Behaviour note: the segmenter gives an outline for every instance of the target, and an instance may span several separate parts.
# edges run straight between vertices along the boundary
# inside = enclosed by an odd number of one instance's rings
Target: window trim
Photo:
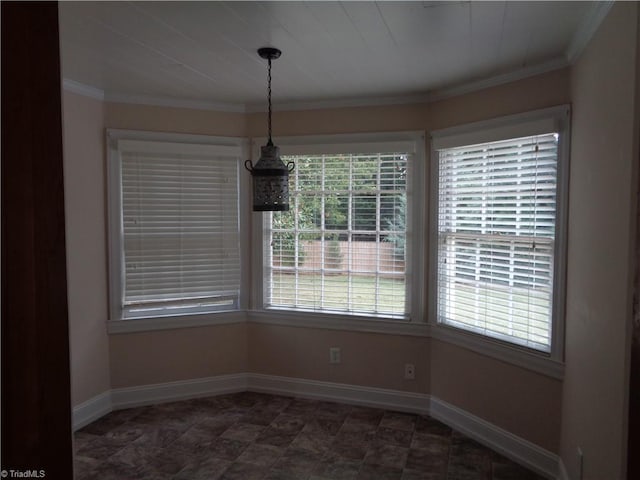
[[[176,328],[244,321],[244,312],[248,305],[248,273],[244,267],[249,246],[249,237],[247,233],[249,228],[249,206],[246,193],[249,189],[249,182],[240,169],[248,150],[248,141],[243,138],[141,131],[136,130],[106,129],[107,165],[107,212],[109,292],[108,296],[109,306],[108,333],[122,333],[170,328]],[[237,149],[239,178],[238,183],[238,203],[239,213],[238,226],[240,233],[240,293],[237,308],[227,310],[183,312],[173,315],[130,317],[123,315],[121,302],[124,274],[122,240],[122,204],[121,165],[118,148],[118,141],[163,142],[177,144],[185,144],[189,150],[195,145]]]
[[[326,319],[353,319],[347,323],[360,331],[360,326],[366,322],[378,322],[379,329],[397,331],[404,326],[409,329],[416,325],[426,325],[424,310],[424,283],[425,279],[424,256],[424,248],[420,248],[426,237],[426,227],[424,214],[426,178],[425,132],[421,131],[297,136],[277,137],[275,142],[280,148],[281,155],[301,155],[319,153],[352,153],[357,149],[358,153],[375,153],[381,147],[409,148],[414,155],[413,174],[412,181],[406,186],[413,199],[408,206],[410,222],[410,234],[412,243],[411,256],[407,263],[412,268],[408,273],[410,315],[408,319],[397,319],[393,320],[363,313],[353,313],[303,310],[292,308],[264,306],[268,286],[265,280],[264,251],[266,247],[264,231],[267,225],[267,215],[254,212],[252,227],[252,287],[251,310],[253,318],[259,318],[261,323],[290,324],[292,316],[303,319],[300,326],[316,324],[316,320],[336,326],[336,322]],[[253,159],[259,157],[260,146],[266,142],[267,138],[253,138],[251,143]],[[395,323],[397,327],[386,327],[387,323]],[[287,320],[279,320],[275,318],[280,315]]]
[[[564,356],[564,322],[566,299],[567,230],[570,146],[570,105],[553,107],[471,123],[444,129],[432,131],[430,137],[430,161],[429,227],[428,320],[433,338],[450,342],[522,366],[526,366],[558,378],[562,376]],[[558,153],[558,165],[556,199],[556,226],[554,247],[553,298],[551,328],[552,334],[549,354],[502,340],[439,323],[437,316],[438,238],[438,208],[439,176],[438,149],[533,135],[548,130],[550,125],[559,132]]]

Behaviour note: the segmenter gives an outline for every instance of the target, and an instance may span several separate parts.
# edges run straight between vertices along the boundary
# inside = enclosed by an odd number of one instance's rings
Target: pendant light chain
[[[293,162],[285,164],[280,157],[279,148],[273,144],[272,137],[272,60],[280,57],[281,51],[272,47],[258,48],[258,55],[263,59],[268,60],[268,143],[260,148],[260,156],[254,167],[250,159],[245,161],[245,168],[251,172],[253,188],[253,212],[281,212],[289,210],[289,173],[293,171],[295,166]]]
[[[271,60],[269,57],[268,62],[268,137],[269,135],[268,141],[268,145],[273,145],[272,138],[272,103],[271,98],[272,94],[271,83],[272,78],[271,71]]]

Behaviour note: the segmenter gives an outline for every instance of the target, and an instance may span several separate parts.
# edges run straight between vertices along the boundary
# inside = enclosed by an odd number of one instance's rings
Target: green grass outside
[[[405,279],[383,278],[378,278],[377,283],[374,276],[354,276],[350,278],[346,275],[324,275],[324,281],[320,274],[300,274],[297,278],[292,274],[282,274],[274,273],[271,294],[272,299],[271,304],[278,306],[295,306],[301,308],[322,308],[334,310],[351,310],[374,313],[400,315],[405,311]]]
[[[405,279],[381,278],[376,279],[372,276],[324,275],[324,282],[320,274],[307,273],[298,275],[287,273],[280,274],[276,272],[273,277],[271,305],[277,306],[316,309],[320,308],[341,311],[351,310],[365,313],[395,315],[402,315],[405,310]],[[477,289],[459,284],[450,294],[457,307],[453,320],[474,328],[487,329],[487,334],[495,333],[548,345],[549,337],[549,312],[550,298],[546,293],[541,293],[535,297],[515,291],[488,289]],[[526,305],[529,312],[528,318],[523,319],[514,318],[512,308]],[[480,316],[472,313],[480,311]]]
[[[551,297],[549,293],[542,290],[537,291],[514,288],[510,289],[497,287],[489,288],[484,288],[458,284],[449,293],[453,308],[450,312],[451,319],[465,325],[485,331],[488,336],[503,335],[507,337],[514,337],[529,342],[534,342],[541,345],[548,345],[550,337],[550,325],[549,325]]]

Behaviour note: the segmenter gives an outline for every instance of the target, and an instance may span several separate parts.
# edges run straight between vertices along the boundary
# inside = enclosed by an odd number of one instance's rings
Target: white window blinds
[[[407,170],[412,154],[405,152],[392,153],[342,153],[285,157],[287,161],[295,161],[296,168],[290,178],[291,211],[273,214],[267,233],[269,237],[267,255],[268,287],[266,306],[318,311],[364,314],[403,318],[408,316],[408,306],[406,265],[407,253]]]
[[[238,218],[238,151],[231,147],[122,140],[118,142],[121,175],[122,265],[122,313],[124,317],[156,316],[208,311],[237,309],[240,284],[240,264]]]
[[[554,254],[556,215],[556,194],[558,163],[558,134],[552,133],[438,150],[438,240],[437,301],[439,322],[546,352],[550,352],[553,302]]]

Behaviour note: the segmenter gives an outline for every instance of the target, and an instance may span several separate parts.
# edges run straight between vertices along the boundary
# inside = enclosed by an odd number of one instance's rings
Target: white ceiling
[[[275,46],[283,51],[282,57],[273,63],[273,105],[309,105],[315,103],[388,103],[403,98],[432,98],[526,76],[568,65],[590,37],[609,7],[610,2],[434,2],[60,2],[60,31],[63,75],[67,84],[101,93],[106,99],[155,103],[169,102],[244,110],[263,108],[266,97],[266,62],[255,53],[260,46]]]

